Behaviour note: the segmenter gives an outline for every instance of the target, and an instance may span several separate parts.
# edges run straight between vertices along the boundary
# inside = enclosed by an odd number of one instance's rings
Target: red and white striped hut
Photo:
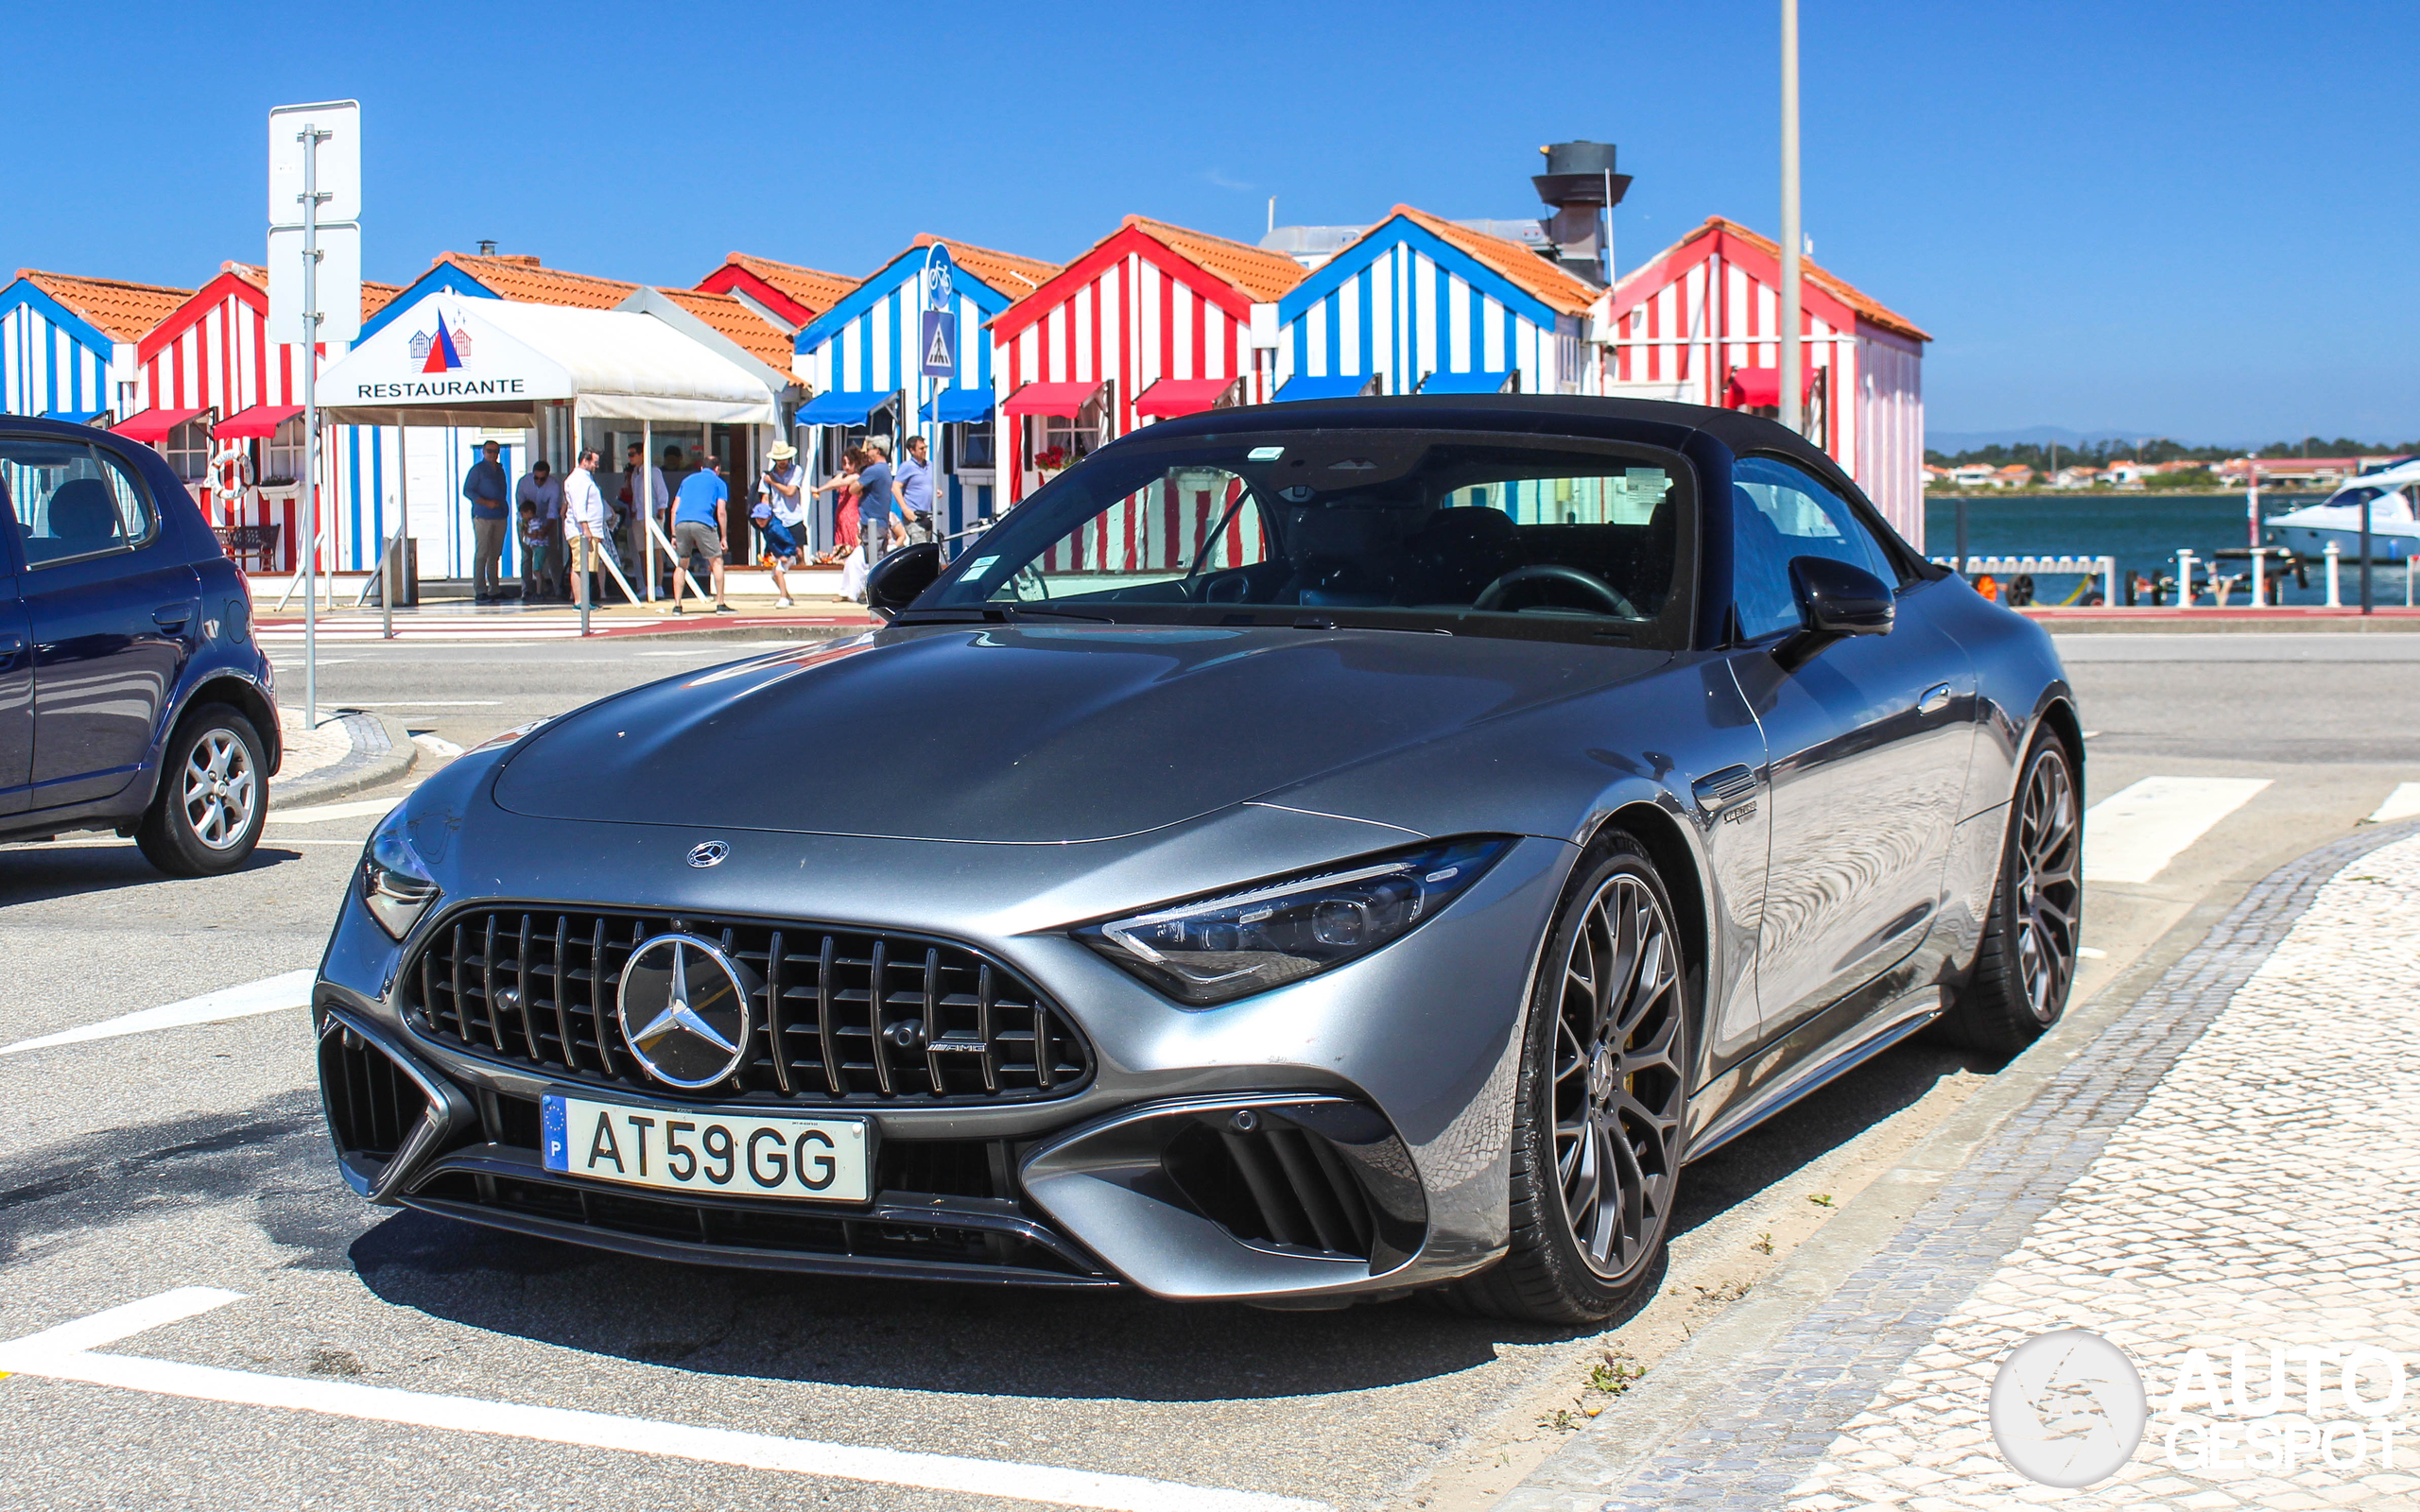
[[[991,321],[996,412],[995,448],[1011,505],[1044,480],[1033,459],[1056,448],[1069,461],[1157,418],[1268,399],[1271,375],[1253,358],[1253,306],[1272,306],[1264,322],[1274,333],[1274,301],[1303,279],[1305,270],[1288,255],[1131,215],[1115,230]]]
[[[1718,215],[1616,282],[1598,304],[1599,329],[1608,331],[1604,392],[1776,413],[1779,405],[1779,249],[1775,242]],[[1921,550],[1924,541],[1923,431],[1920,364],[1929,335],[1851,284],[1803,259],[1802,322],[1806,433],[1847,471],[1904,537]]]
[[[275,549],[262,556],[245,554],[245,566],[289,573],[299,565],[302,481],[302,372],[295,345],[270,340],[268,334],[268,278],[261,267],[227,261],[218,274],[149,331],[138,344],[137,356],[152,407],[113,428],[164,448],[214,526],[277,525]],[[322,566],[351,565],[362,467],[366,433],[346,425],[327,429],[324,460],[330,539]],[[364,282],[360,289],[365,320],[397,292],[395,285]]]

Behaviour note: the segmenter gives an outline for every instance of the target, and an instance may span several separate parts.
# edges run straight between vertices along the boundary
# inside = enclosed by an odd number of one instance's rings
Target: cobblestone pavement
[[[2394,1351],[2408,1371],[2420,1338],[2420,996],[2412,983],[2420,914],[2420,839],[2375,833],[2325,848],[2269,878],[2043,1090],[1845,1283],[1774,1341],[1660,1450],[1617,1474],[1589,1474],[1584,1452],[1507,1502],[1525,1508],[1783,1507],[1791,1512],[1994,1508],[2420,1508],[2420,1390],[2385,1411],[2388,1362],[2369,1359],[2347,1402],[2342,1356],[2360,1346]],[[2127,1349],[2142,1375],[2152,1415],[2139,1448],[2116,1477],[2078,1492],[2038,1485],[2013,1470],[1995,1449],[1986,1407],[2000,1362],[2026,1337],[2070,1326],[2094,1331]],[[2176,1412],[2172,1393],[2195,1349],[2211,1364]]]

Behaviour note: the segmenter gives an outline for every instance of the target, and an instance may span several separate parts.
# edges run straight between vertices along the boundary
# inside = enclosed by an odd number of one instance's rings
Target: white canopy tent
[[[582,421],[638,421],[644,434],[654,421],[778,427],[780,398],[759,364],[753,372],[654,314],[579,309],[509,301],[437,291],[388,321],[378,332],[329,365],[317,380],[322,423],[377,426],[519,428],[534,433],[533,456],[556,456],[558,472],[578,452]],[[645,530],[648,593],[652,597],[656,531]]]
[[[517,420],[535,429],[544,405],[566,401],[578,418],[779,425],[777,396],[763,379],[650,314],[565,308],[461,296],[441,290],[429,295],[334,363],[318,379],[321,407],[329,423],[505,426]]]

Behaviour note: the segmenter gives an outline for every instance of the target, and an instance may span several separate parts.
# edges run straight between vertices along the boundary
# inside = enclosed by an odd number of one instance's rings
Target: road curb
[[[345,711],[334,722],[342,724],[353,745],[349,754],[331,766],[287,782],[272,779],[268,788],[272,810],[321,802],[380,786],[406,774],[420,751],[402,723],[368,711]]]
[[[2306,910],[2320,886],[2365,852],[2420,833],[2420,820],[2373,827],[2325,844],[2202,903],[2167,932],[2100,996],[2019,1057],[1806,1243],[1754,1292],[1656,1366],[1652,1376],[1550,1456],[1495,1505],[1496,1512],[1588,1512],[1653,1504],[1772,1504],[1873,1395],[1864,1376],[1921,1347],[1932,1334],[1931,1308],[1866,1293],[1893,1280],[1945,1308],[1963,1298],[2077,1174],[2133,1108],[2096,1108],[2083,1115],[2049,1107],[2080,1078],[2105,1083],[2122,1098],[2148,1091]],[[1933,1211],[2009,1142],[2039,1141],[2047,1133],[2062,1146],[2053,1166],[2024,1193],[1995,1177],[2005,1218],[1988,1234],[1975,1219]],[[1828,1313],[1856,1324],[1862,1349],[1801,1337]],[[1923,1263],[1891,1268],[1880,1261],[1893,1247],[1920,1252]],[[1775,1436],[1751,1443],[1737,1423],[1752,1417]],[[2114,1054],[2079,1068],[2104,1041],[2129,1038]],[[1802,1397],[1791,1373],[1830,1377]]]

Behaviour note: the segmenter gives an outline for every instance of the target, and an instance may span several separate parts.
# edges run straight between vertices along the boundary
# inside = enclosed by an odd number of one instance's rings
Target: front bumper
[[[682,883],[680,896],[619,886],[616,902],[656,909],[765,917],[767,897],[780,898],[779,917],[945,933],[1005,961],[1045,990],[1083,1031],[1097,1068],[1080,1091],[1055,1099],[1001,1105],[915,1106],[906,1099],[874,1108],[875,1194],[864,1205],[752,1201],[626,1189],[545,1172],[538,1153],[537,1099],[549,1091],[649,1097],[459,1053],[412,1027],[396,976],[405,955],[350,898],[332,938],[316,999],[322,1081],[339,1163],[364,1196],[501,1228],[660,1258],[776,1269],[1068,1286],[1132,1284],[1162,1297],[1311,1303],[1433,1284],[1481,1267],[1501,1252],[1508,1237],[1506,1146],[1528,976],[1569,853],[1559,841],[1524,840],[1469,895],[1405,939],[1353,965],[1217,1009],[1182,1009],[1063,936],[1026,924],[1036,892],[1060,898],[1051,923],[1100,913],[1063,872],[1055,890],[1022,877],[974,879],[957,847],[786,835],[773,873],[752,880],[642,864],[628,870]],[[446,908],[558,898],[566,874],[596,892],[596,868],[562,862],[588,842],[674,863],[700,836],[666,827],[547,823],[544,845],[511,833],[531,823],[489,808],[445,867]],[[1261,810],[1247,839],[1175,834],[1152,842],[1156,856],[1094,855],[1090,876],[1149,867],[1169,880],[1154,895],[1120,880],[1118,903],[1235,881],[1217,850],[1291,850],[1294,866],[1373,849],[1369,825]],[[882,909],[811,880],[884,876],[920,906]],[[1007,909],[984,902],[986,885],[1026,902]]]

